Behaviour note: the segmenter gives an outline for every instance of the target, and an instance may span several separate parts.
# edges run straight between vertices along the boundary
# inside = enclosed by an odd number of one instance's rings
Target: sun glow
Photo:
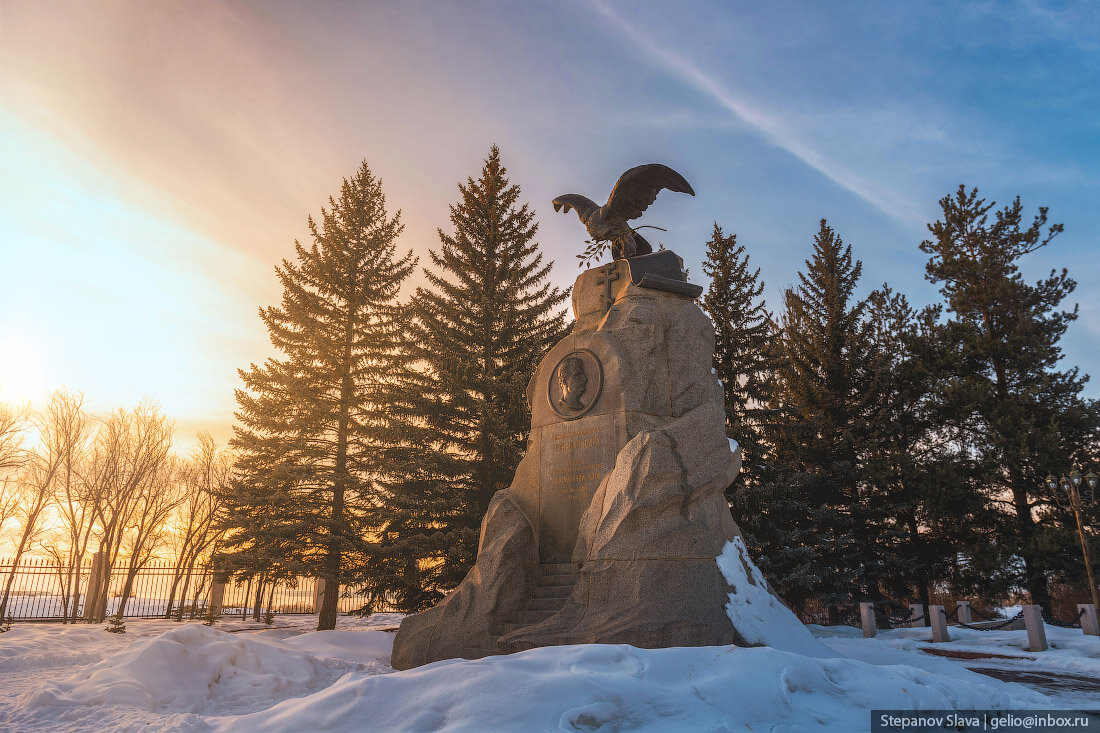
[[[79,136],[46,125],[51,118],[37,106],[19,115],[0,104],[0,268],[5,284],[0,290],[0,401],[43,407],[51,391],[62,388],[87,394],[86,408],[97,414],[152,398],[180,425],[179,443],[187,444],[199,429],[223,436],[231,419],[236,368],[262,356],[266,339],[255,313],[255,303],[271,300],[270,265],[203,234],[172,199],[95,153],[86,151]]]

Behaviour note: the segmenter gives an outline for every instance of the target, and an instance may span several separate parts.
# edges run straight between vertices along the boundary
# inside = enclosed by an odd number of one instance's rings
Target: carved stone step
[[[526,641],[513,641],[506,644],[507,650],[500,653],[502,654],[507,654],[514,653],[531,649],[538,648],[539,644]]]
[[[551,617],[555,613],[552,611],[547,611],[525,610],[519,616],[519,622],[521,626],[533,625],[541,622]]]
[[[540,566],[544,574],[561,574],[576,573],[578,568],[572,563],[542,563]]]
[[[568,598],[572,591],[574,585],[557,585],[555,586],[540,586],[535,588],[533,598],[558,598],[563,599]]]
[[[564,586],[573,587],[576,583],[576,575],[571,576],[543,576],[539,579],[538,588],[560,588]]]
[[[553,572],[544,572],[538,579],[538,583],[542,584],[548,581],[556,581],[567,580],[574,581],[578,578],[579,574],[577,571],[566,571],[562,572],[557,571]]]
[[[555,613],[563,607],[565,603],[565,597],[553,598],[540,598],[537,597],[528,599],[524,611],[542,612],[547,611]]]

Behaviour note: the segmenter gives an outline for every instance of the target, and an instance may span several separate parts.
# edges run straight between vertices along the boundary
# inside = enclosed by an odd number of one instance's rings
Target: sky
[[[365,159],[407,227],[398,244],[427,262],[463,180],[478,173],[492,143],[537,216],[541,249],[556,262],[552,277],[562,288],[572,285],[587,235],[574,214],[555,214],[549,202],[561,193],[581,193],[602,203],[623,170],[645,162],[665,162],[685,176],[698,195],[662,193],[640,221],[667,229],[645,235],[682,255],[694,281],[706,284],[700,267],[714,221],[745,245],[773,310],[806,258],[820,219],[825,217],[863,263],[862,295],[886,281],[919,306],[939,299],[918,247],[943,198],[963,183],[1002,205],[1019,194],[1030,217],[1042,205],[1066,232],[1022,263],[1029,281],[1065,265],[1076,280],[1080,317],[1064,339],[1065,365],[1099,373],[1100,307],[1100,6],[1089,2],[787,2],[755,3],[580,0],[545,2],[229,2],[0,0],[0,401],[41,403],[58,386],[83,391],[91,410],[131,407],[149,395],[175,420],[181,448],[203,429],[223,442],[230,436],[237,371],[272,354],[257,310],[280,300],[274,266],[310,237],[306,223]],[[1085,392],[1100,397],[1100,381]]]

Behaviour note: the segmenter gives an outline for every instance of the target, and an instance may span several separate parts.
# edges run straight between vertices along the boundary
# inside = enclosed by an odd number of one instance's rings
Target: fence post
[[[1025,625],[1028,637],[1029,650],[1033,652],[1041,652],[1047,650],[1048,646],[1046,636],[1041,606],[1037,605],[1023,605],[1022,610],[1024,617]]]
[[[966,624],[972,624],[972,615],[970,605],[968,601],[957,601],[957,619],[959,623]]]
[[[102,560],[99,569],[97,584],[97,593],[96,595],[92,621],[95,623],[102,623],[106,618],[109,599],[113,568],[106,553],[102,553]]]
[[[946,614],[943,605],[930,605],[928,611],[932,632],[932,643],[938,643],[950,641],[947,629]]]
[[[1080,622],[1083,633],[1086,635],[1100,636],[1100,624],[1098,621],[1097,608],[1092,604],[1078,604],[1077,606],[1080,616]]]
[[[861,602],[859,605],[863,638],[873,638],[877,632],[877,627],[874,612],[874,605],[870,602]]]
[[[104,553],[100,551],[94,553],[89,574],[88,585],[85,594],[83,613],[83,619],[90,623],[96,621],[98,600],[100,587],[102,580],[102,567],[104,560]]]
[[[226,586],[226,582],[221,582],[219,577],[216,575],[212,579],[209,595],[208,610],[211,616],[221,616],[224,600],[224,594]]]
[[[314,613],[320,613],[327,581],[323,578],[319,577],[316,580],[314,598]]]
[[[924,605],[917,603],[913,604],[909,604],[910,612],[910,620],[907,624],[907,628],[918,628],[924,625],[924,620],[920,618],[924,615]]]

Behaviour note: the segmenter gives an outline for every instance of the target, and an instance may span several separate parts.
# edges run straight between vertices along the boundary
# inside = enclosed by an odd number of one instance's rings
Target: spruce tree
[[[348,566],[368,551],[377,499],[373,486],[379,452],[390,438],[385,435],[378,385],[393,367],[400,337],[397,292],[416,264],[411,251],[399,257],[395,241],[402,229],[399,213],[389,217],[380,183],[365,163],[321,212],[321,223],[307,219],[313,242],[307,247],[295,241],[296,261],[285,260],[275,269],[283,289],[282,304],[259,312],[279,355],[240,373],[245,388],[236,391],[239,407],[232,445],[240,454],[234,482],[237,505],[225,523],[232,534],[228,545],[240,553],[239,561],[257,570],[264,563],[283,563],[326,580],[317,628],[334,629],[340,584],[354,581]]]
[[[1060,224],[1047,225],[1047,208],[1041,206],[1029,226],[1025,224],[1020,198],[999,210],[964,186],[940,201],[943,218],[928,227],[934,239],[923,241],[920,249],[931,256],[926,267],[926,279],[940,285],[949,316],[940,333],[945,351],[954,357],[953,372],[940,397],[951,408],[949,425],[958,441],[985,462],[982,489],[999,518],[996,542],[1023,561],[1015,581],[1027,588],[1033,601],[1049,611],[1051,571],[1061,556],[1073,551],[1042,523],[1050,514],[1054,498],[1044,484],[1044,476],[1084,463],[1095,451],[1100,420],[1096,403],[1080,397],[1086,378],[1075,368],[1057,369],[1062,353],[1059,342],[1078,312],[1059,307],[1076,286],[1065,268],[1032,284],[1025,282],[1018,268],[1023,257],[1049,244],[1063,230]]]
[[[526,204],[519,204],[520,187],[509,182],[498,148],[493,146],[478,178],[459,185],[460,199],[449,211],[454,233],[439,231],[440,248],[429,253],[434,268],[424,271],[428,285],[417,290],[408,312],[404,359],[393,418],[404,439],[388,450],[387,517],[380,533],[389,552],[378,562],[389,571],[376,574],[370,586],[378,599],[389,597],[404,610],[413,611],[432,604],[464,577],[476,554],[479,525],[493,495],[509,485],[524,450],[531,423],[525,389],[540,359],[568,331],[561,306],[567,295],[546,282],[552,266],[537,250],[535,216]]]
[[[714,369],[724,388],[727,433],[741,445],[743,456],[743,468],[738,478],[726,492],[731,500],[736,489],[748,483],[759,483],[763,454],[761,428],[767,396],[766,389],[774,368],[770,356],[772,321],[761,296],[764,287],[759,268],[751,269],[745,246],[737,244],[737,234],[725,235],[716,222],[708,244],[702,270],[711,280],[703,299],[703,307],[713,321],[715,334]]]
[[[806,542],[814,549],[815,557],[800,559],[813,562],[813,595],[826,604],[835,620],[839,608],[868,593],[874,584],[866,574],[873,552],[861,501],[858,462],[862,423],[868,409],[866,361],[868,344],[864,316],[867,301],[855,300],[855,290],[863,265],[853,259],[851,250],[822,218],[805,271],[799,273],[799,286],[786,290],[777,368],[776,410],[772,438],[780,477],[785,473],[796,482],[799,502],[790,507]]]

